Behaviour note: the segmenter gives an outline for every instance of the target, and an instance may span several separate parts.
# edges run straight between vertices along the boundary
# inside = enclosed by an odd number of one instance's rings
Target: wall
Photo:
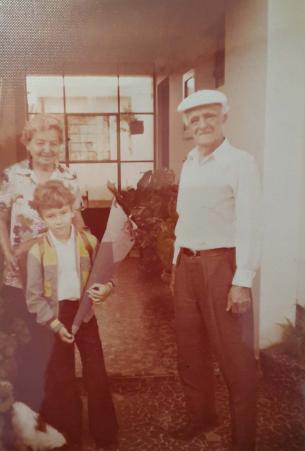
[[[265,230],[264,253],[262,264],[262,275],[261,294],[262,298],[261,337],[263,343],[276,340],[281,332],[276,323],[283,322],[285,318],[294,319],[298,291],[299,281],[304,279],[304,246],[304,156],[305,142],[304,135],[305,113],[305,85],[304,81],[305,67],[305,3],[301,0],[295,0],[288,2],[284,0],[268,0],[268,54],[265,129],[265,153],[264,176],[265,200]],[[300,260],[302,255],[303,265]]]
[[[246,150],[256,157],[262,175],[264,140],[265,83],[266,71],[266,2],[262,0],[251,1],[237,0],[228,1],[225,28],[225,84],[220,88],[228,96],[230,108],[226,125],[226,134],[230,141],[236,146]],[[259,348],[260,284],[260,275],[259,271],[254,281],[253,292],[255,323],[256,347]]]
[[[264,197],[264,210],[263,215],[264,229],[263,252],[260,278],[256,280],[255,292],[260,298],[259,327],[259,345],[263,347],[278,341],[282,335],[278,323],[284,322],[286,317],[294,320],[297,296],[305,303],[304,263],[305,247],[305,208],[304,157],[305,91],[304,86],[305,58],[304,37],[305,5],[302,0],[287,2],[283,0],[230,0],[228,4],[226,22],[226,69],[224,91],[229,96],[231,108],[227,126],[227,134],[233,143],[250,151],[258,159],[262,177]]]
[[[225,63],[225,84],[221,89],[228,95],[230,107],[226,129],[227,135],[235,146],[248,150],[261,164],[264,144],[264,125],[266,61],[266,0],[233,0],[228,2],[228,8],[226,18]]]

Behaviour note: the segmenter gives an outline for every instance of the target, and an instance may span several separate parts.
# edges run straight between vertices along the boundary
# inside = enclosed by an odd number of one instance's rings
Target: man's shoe
[[[176,439],[188,441],[201,434],[205,432],[208,432],[216,428],[219,424],[217,420],[213,419],[214,420],[200,422],[196,421],[190,421],[181,427],[171,433],[171,436]]]

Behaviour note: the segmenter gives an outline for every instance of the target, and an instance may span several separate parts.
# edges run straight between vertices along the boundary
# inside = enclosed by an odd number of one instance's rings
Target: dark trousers
[[[44,391],[44,374],[49,357],[53,341],[53,333],[45,327],[37,324],[35,315],[29,313],[27,309],[23,290],[13,287],[3,286],[1,293],[4,302],[3,309],[3,313],[0,318],[0,330],[6,332],[15,333],[18,341],[18,347],[15,355],[16,367],[11,379],[14,386],[14,395],[15,399],[25,403],[37,412],[40,409]],[[21,319],[30,334],[26,334],[20,322]]]
[[[65,343],[56,335],[46,374],[45,391],[45,398],[40,412],[43,419],[63,433],[69,443],[81,446],[82,416],[81,400],[77,385],[75,374],[75,352],[74,345]],[[88,407],[89,427],[96,444],[102,447],[116,440],[118,427],[113,403],[105,367],[103,353],[96,319],[94,316],[87,324],[83,322],[75,338],[76,344],[80,352],[83,368],[83,374],[88,396]],[[70,331],[75,314],[78,307],[78,302],[66,300],[59,303],[59,319],[66,327]]]
[[[178,348],[178,366],[186,398],[186,402],[190,417],[195,421],[207,421],[216,416],[212,351],[218,361],[229,390],[230,407],[232,423],[233,448],[239,451],[251,451],[255,449],[256,415],[256,367],[254,351],[253,328],[253,317],[252,308],[245,313],[240,315],[226,311],[227,298],[235,270],[235,249],[226,249],[212,250],[197,257],[190,257],[180,253],[176,268],[175,297],[175,324]]]

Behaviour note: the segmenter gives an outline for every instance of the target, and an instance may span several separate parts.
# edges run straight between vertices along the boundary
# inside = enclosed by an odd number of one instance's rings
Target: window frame
[[[62,74],[42,74],[28,73],[25,78],[26,92],[26,111],[27,117],[42,113],[29,111],[27,77],[62,77],[63,83],[62,82],[63,90],[63,103],[64,111],[56,113],[48,113],[63,118],[65,143],[64,141],[64,151],[65,159],[59,161],[68,167],[72,164],[117,164],[117,173],[118,189],[122,190],[122,163],[128,164],[139,163],[152,163],[154,170],[156,167],[156,78],[154,74],[134,74],[130,75],[126,74],[104,75],[99,74],[97,75]],[[69,153],[68,116],[92,117],[111,116],[116,118],[117,153],[117,159],[98,160],[100,159],[81,160],[69,159]],[[65,83],[65,77],[73,77],[71,76],[82,77],[101,77],[106,76],[117,77],[117,100],[118,112],[95,112],[91,113],[85,112],[67,112],[66,104]],[[148,115],[153,117],[153,159],[146,160],[140,159],[131,160],[121,159],[121,140],[120,125],[121,117],[128,114],[139,115]],[[152,112],[142,111],[121,111],[120,104],[120,77],[148,77],[152,79],[153,93]]]

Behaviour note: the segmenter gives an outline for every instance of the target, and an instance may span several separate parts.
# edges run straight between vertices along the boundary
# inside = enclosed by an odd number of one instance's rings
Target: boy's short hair
[[[30,202],[31,207],[36,210],[37,210],[40,215],[43,210],[54,208],[61,208],[67,205],[69,205],[72,209],[75,201],[75,197],[73,193],[66,187],[62,181],[56,180],[50,180],[45,183],[37,186],[34,192],[33,201]]]
[[[27,121],[22,132],[20,140],[25,146],[31,141],[35,133],[39,132],[43,132],[51,130],[56,130],[60,144],[64,143],[63,142],[63,126],[61,122],[54,116],[50,114],[36,114]]]

